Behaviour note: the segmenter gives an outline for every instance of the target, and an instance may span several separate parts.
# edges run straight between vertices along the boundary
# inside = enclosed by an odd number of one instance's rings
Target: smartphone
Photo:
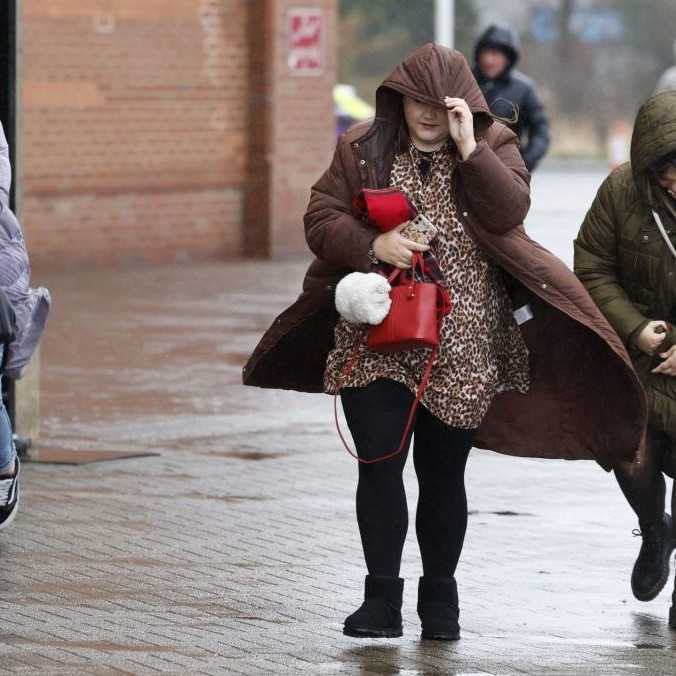
[[[419,244],[428,246],[437,235],[439,231],[434,224],[423,214],[419,213],[400,233],[402,236]]]

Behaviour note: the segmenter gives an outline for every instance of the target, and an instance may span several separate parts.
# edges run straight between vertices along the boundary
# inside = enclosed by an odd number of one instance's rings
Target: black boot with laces
[[[672,533],[672,519],[670,515],[664,513],[657,523],[634,531],[634,535],[643,537],[643,542],[632,572],[631,585],[634,596],[641,601],[649,601],[654,599],[664,587],[669,577],[670,563],[670,558],[674,548],[674,539]]]

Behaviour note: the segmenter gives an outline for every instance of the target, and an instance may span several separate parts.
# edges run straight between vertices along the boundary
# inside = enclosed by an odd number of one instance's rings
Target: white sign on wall
[[[322,9],[314,7],[310,8],[299,7],[288,10],[288,63],[290,71],[295,75],[319,75],[322,71]]]

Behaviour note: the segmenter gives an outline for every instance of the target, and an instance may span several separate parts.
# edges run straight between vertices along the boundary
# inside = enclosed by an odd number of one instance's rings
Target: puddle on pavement
[[[211,457],[231,458],[249,461],[257,461],[281,458],[282,457],[288,457],[289,453],[275,452],[245,451],[233,451],[211,452],[202,453]]]
[[[71,465],[78,465],[117,460],[124,460],[158,456],[158,453],[147,451],[97,451],[77,450],[37,447],[29,451],[27,458],[27,462],[46,464]]]
[[[19,645],[28,643],[45,647],[61,648],[66,650],[83,649],[102,652],[115,652],[119,651],[126,652],[153,653],[170,653],[176,650],[174,646],[164,646],[154,643],[150,645],[146,643],[140,644],[121,644],[105,641],[90,641],[44,640],[28,639],[14,635],[8,643]]]
[[[251,621],[255,621],[282,625],[292,623],[288,620],[283,620],[272,618],[268,618],[255,616],[237,615],[228,616],[229,619]]]
[[[54,606],[56,596],[60,605],[82,607],[86,604],[81,600],[92,601],[114,601],[121,602],[125,600],[130,600],[141,603],[156,598],[152,592],[141,592],[132,589],[126,590],[118,587],[104,586],[102,582],[94,586],[78,582],[66,583],[62,581],[58,583],[32,583],[29,588],[31,596],[17,601],[21,604],[29,606],[34,605]],[[50,595],[45,599],[38,598],[40,594]]]
[[[227,495],[216,495],[193,492],[182,496],[173,496],[176,497],[184,497],[194,499],[219,500],[220,501],[236,503],[248,501],[265,501],[273,499],[266,496]]]
[[[534,642],[561,645],[575,645],[608,648],[634,648],[635,644],[629,642],[617,640],[598,638],[567,638],[552,636],[545,636],[531,635],[523,637]]]
[[[192,491],[194,492],[180,494],[148,493],[146,494],[156,500],[163,499],[178,500],[182,499],[215,500],[236,503],[248,501],[265,501],[273,499],[265,496],[229,495],[216,495]],[[127,493],[119,490],[101,487],[93,488],[88,488],[84,487],[76,489],[71,487],[59,487],[51,490],[53,491],[59,491],[65,496],[73,497],[76,496],[81,499],[87,496],[97,497],[114,495],[116,497],[134,497],[132,492]],[[49,501],[53,499],[51,492],[45,501]]]

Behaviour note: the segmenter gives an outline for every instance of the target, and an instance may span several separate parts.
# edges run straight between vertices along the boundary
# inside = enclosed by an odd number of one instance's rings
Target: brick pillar
[[[244,251],[249,256],[259,257],[292,255],[307,252],[303,230],[302,217],[308,203],[310,187],[328,166],[336,141],[332,92],[336,76],[336,40],[337,0],[261,0],[250,5],[249,28],[250,61],[249,140],[244,207]],[[302,36],[292,45],[291,16],[305,13],[313,17],[319,9],[319,64],[303,59]],[[315,19],[310,19],[309,32],[317,25]],[[290,62],[290,57],[300,55],[302,60]]]

